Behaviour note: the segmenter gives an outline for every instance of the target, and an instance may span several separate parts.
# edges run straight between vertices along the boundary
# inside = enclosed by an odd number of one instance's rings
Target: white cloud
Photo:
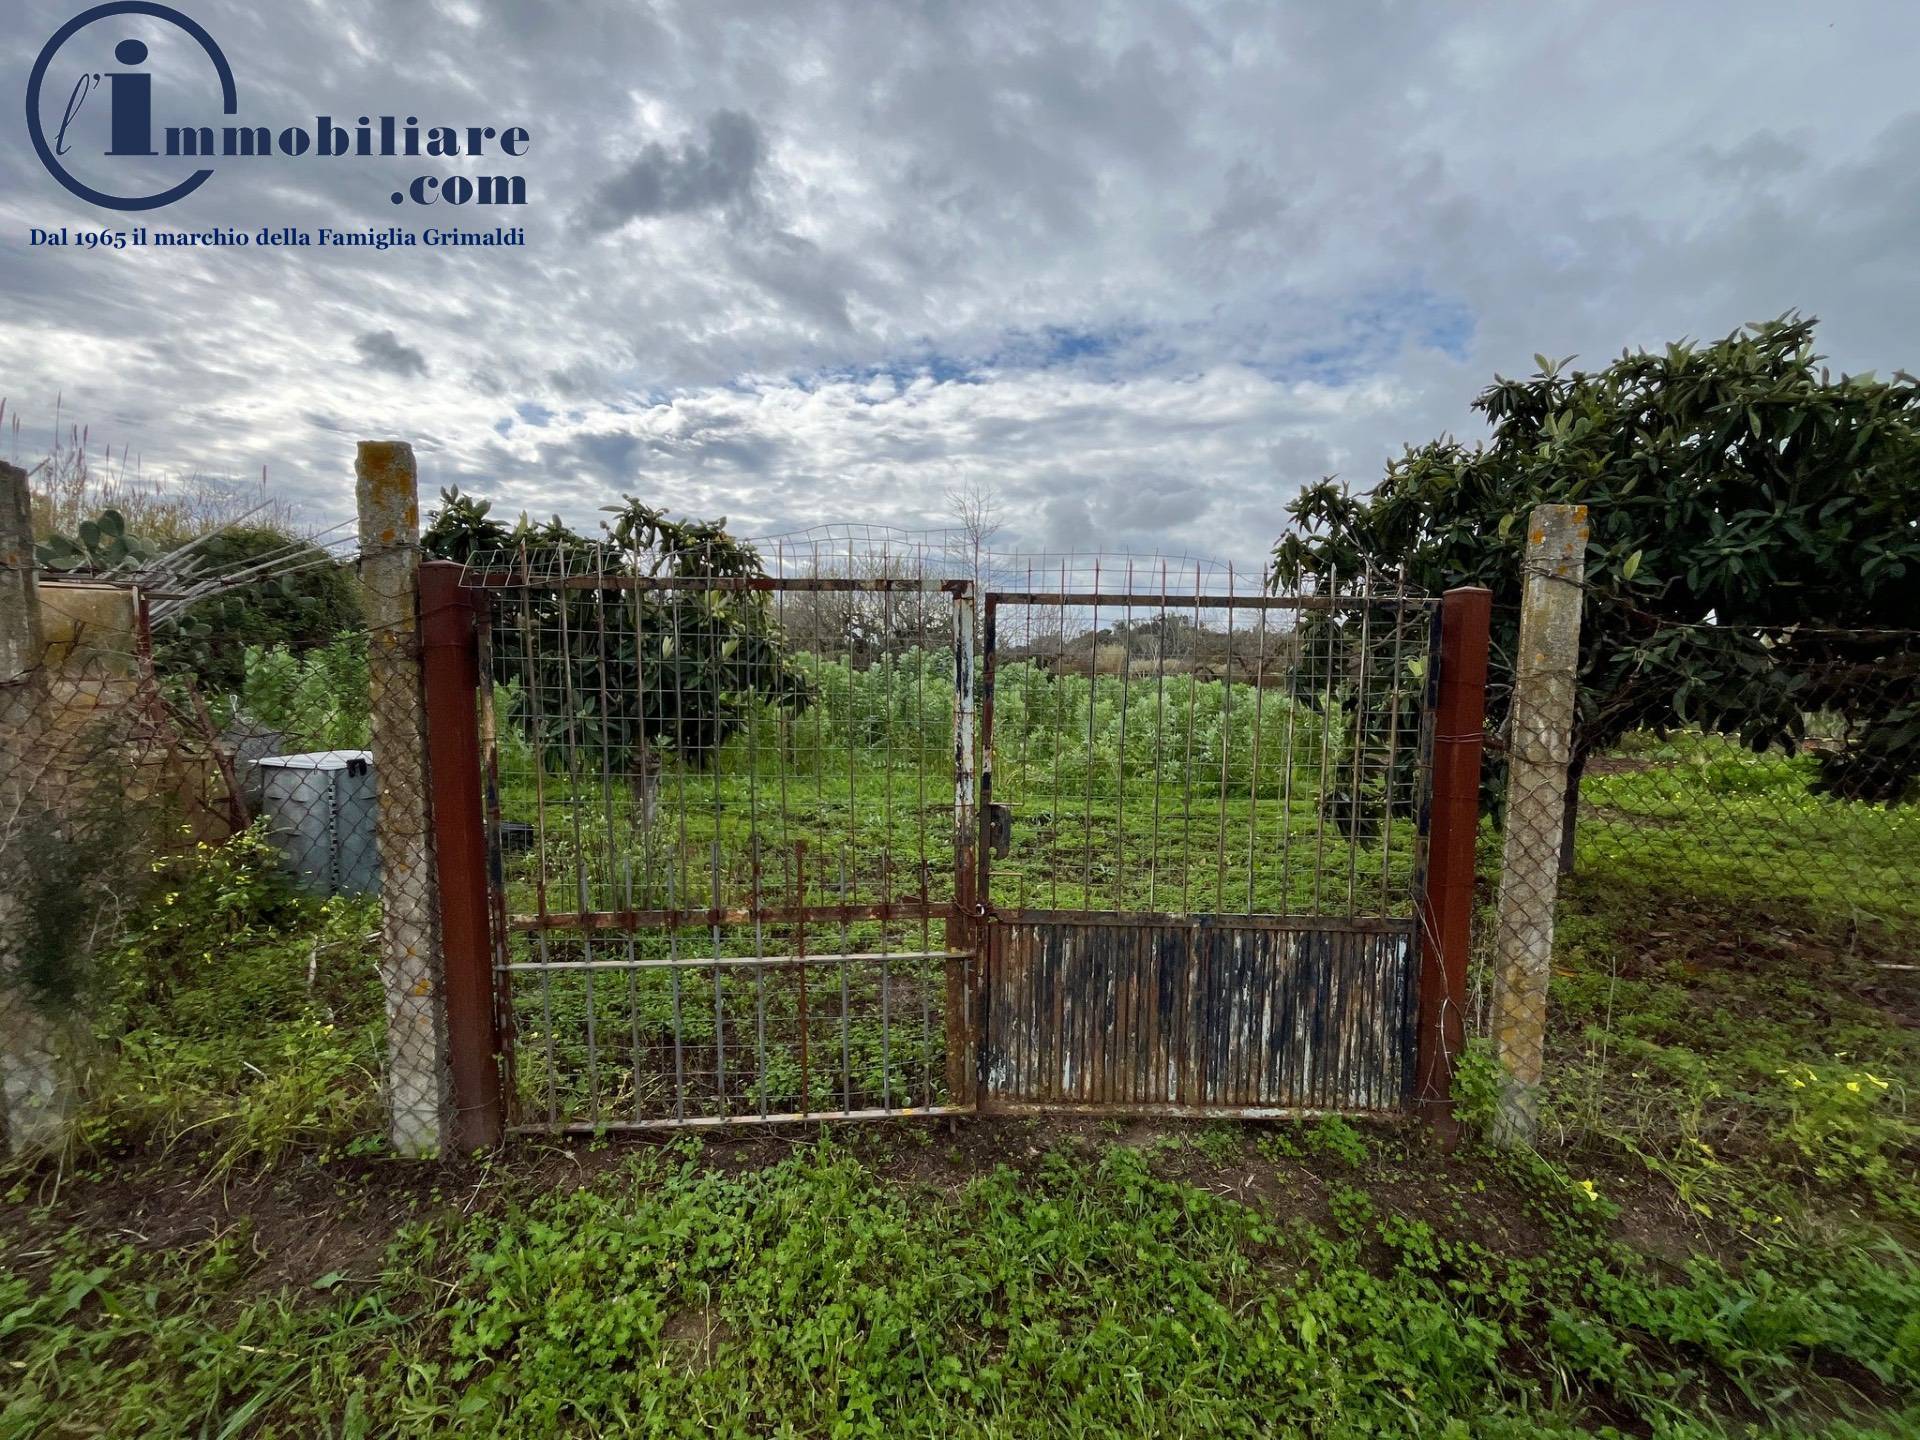
[[[92,252],[27,248],[26,228],[130,223],[72,201],[19,143],[0,155],[0,307],[9,408],[41,423],[55,402],[156,464],[268,473],[329,519],[349,507],[352,435],[413,437],[427,478],[584,521],[621,489],[763,529],[837,518],[937,522],[945,489],[967,477],[1000,487],[1025,544],[1192,548],[1257,557],[1298,485],[1332,469],[1364,484],[1403,443],[1475,428],[1466,403],[1495,370],[1524,370],[1535,351],[1591,357],[1801,308],[1822,315],[1824,342],[1841,368],[1912,367],[1920,304],[1909,261],[1920,208],[1920,118],[1907,98],[1920,11],[1888,2],[1832,12],[1795,5],[1406,7],[1161,4],[787,7],[328,3],[267,7],[203,0],[192,9],[233,59],[244,115],[282,123],[397,109],[439,123],[525,124],[532,132],[528,250]],[[236,162],[149,225],[420,225],[450,218],[386,202],[405,165]],[[35,44],[72,13],[69,0],[28,0],[14,27]],[[29,56],[7,70],[17,96]]]

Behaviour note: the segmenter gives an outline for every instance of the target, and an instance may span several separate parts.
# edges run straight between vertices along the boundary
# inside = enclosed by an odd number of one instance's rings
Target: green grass
[[[1610,873],[1629,875],[1640,884],[1681,888],[1726,899],[1780,899],[1852,921],[1910,928],[1920,923],[1920,812],[1914,805],[1884,806],[1830,799],[1813,791],[1814,755],[1753,754],[1727,736],[1676,735],[1662,741],[1650,736],[1630,737],[1617,763],[1629,767],[1590,775],[1583,786],[1582,859]]]
[[[1348,709],[1338,700],[1175,675],[1160,681],[1062,675],[1019,662],[1001,667],[995,687],[993,801],[1011,809],[1010,851],[994,868],[996,905],[1211,912],[1408,914],[1415,826],[1407,792],[1417,737],[1410,717]],[[742,906],[757,894],[767,903],[871,903],[920,895],[942,904],[953,895],[954,766],[950,654],[917,650],[861,670],[815,656],[802,657],[816,695],[797,713],[756,706],[718,753],[659,757],[658,816],[647,826],[632,793],[636,756],[598,746],[590,722],[569,729],[512,686],[495,688],[502,819],[536,827],[536,853],[508,867],[510,909],[553,909]],[[523,732],[536,713],[551,741],[538,759]]]
[[[372,966],[378,906],[370,900],[314,900],[295,893],[278,872],[276,855],[256,827],[218,848],[202,844],[178,860],[165,863],[122,940],[106,952],[87,1004],[96,1041],[85,1053],[85,1100],[77,1116],[71,1157],[90,1164],[126,1150],[191,1144],[216,1172],[305,1150],[357,1144],[380,1125],[377,1089],[383,1010]]]
[[[903,1124],[628,1145],[520,1143],[482,1161],[396,1162],[379,1153],[379,994],[369,975],[370,908],[290,896],[255,841],[197,853],[169,871],[108,964],[90,1098],[75,1146],[55,1163],[11,1175],[0,1211],[0,1440],[26,1436],[1117,1435],[1892,1437],[1920,1433],[1919,995],[1899,907],[1818,880],[1754,883],[1803,853],[1797,831],[1775,827],[1765,870],[1710,849],[1729,792],[1794,803],[1844,854],[1857,814],[1800,798],[1805,778],[1706,788],[1678,819],[1699,837],[1700,864],[1680,872],[1639,861],[1629,838],[1675,830],[1644,770],[1593,779],[1613,839],[1587,849],[1563,901],[1555,960],[1549,1089],[1537,1152],[1440,1154],[1415,1127],[1106,1122]],[[701,1039],[715,994],[692,971],[681,993],[689,1039]],[[1483,1118],[1491,1088],[1479,1054],[1460,1085],[1469,1126]],[[656,971],[638,1011],[657,1029],[672,1003]],[[752,1026],[751,989],[727,1022]]]
[[[631,1152],[583,1188],[538,1188],[494,1175],[506,1198],[474,1215],[430,1197],[403,1223],[377,1269],[261,1291],[263,1260],[244,1231],[184,1248],[98,1247],[74,1232],[11,1264],[0,1286],[0,1355],[7,1365],[0,1435],[311,1434],[1377,1435],[1606,1433],[1611,1424],[1672,1435],[1817,1433],[1849,1408],[1865,1434],[1901,1434],[1920,1373],[1920,1274],[1899,1251],[1844,1246],[1809,1255],[1781,1243],[1734,1266],[1701,1256],[1667,1272],[1612,1235],[1615,1202],[1544,1162],[1440,1166],[1396,1140],[1321,1127],[1274,1131],[1255,1145],[1229,1128],[1135,1144],[1076,1141],[973,1174],[946,1161],[950,1187],[905,1180],[888,1149],[820,1141],[743,1172],[697,1142]],[[1248,1202],[1220,1190],[1219,1174],[1271,1176],[1274,1194]],[[1486,1215],[1496,1209],[1528,1242],[1489,1243]]]

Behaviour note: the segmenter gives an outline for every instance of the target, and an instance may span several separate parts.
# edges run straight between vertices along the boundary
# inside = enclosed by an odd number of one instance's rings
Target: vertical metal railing
[[[490,737],[488,823],[502,1031],[514,1035],[512,1118],[519,1128],[589,1130],[871,1116],[966,1108],[971,1103],[969,1010],[977,993],[971,945],[973,599],[967,582],[944,580],[915,550],[852,554],[825,544],[779,542],[747,573],[715,573],[711,555],[635,556],[606,546],[476,557],[464,583],[484,600],[479,643],[489,662],[481,724]]]
[[[1426,757],[1421,745],[1427,639],[1436,601],[1368,581],[1352,593],[1273,597],[1227,570],[1220,577],[1175,574],[1161,561],[1148,589],[1133,566],[1120,567],[1121,589],[1101,566],[1036,578],[1049,584],[985,595],[981,852],[982,897],[996,912],[1133,913],[1412,919]]]

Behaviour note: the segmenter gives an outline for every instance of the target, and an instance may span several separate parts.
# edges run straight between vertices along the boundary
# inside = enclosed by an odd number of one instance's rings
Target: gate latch
[[[1004,859],[1009,855],[1011,846],[1012,820],[1010,805],[991,802],[988,807],[988,833],[991,852],[995,858]]]

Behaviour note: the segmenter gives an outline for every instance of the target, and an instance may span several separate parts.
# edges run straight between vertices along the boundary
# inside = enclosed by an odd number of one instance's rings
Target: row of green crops
[[[1159,676],[1061,675],[1025,661],[998,666],[994,688],[993,740],[997,775],[1004,784],[1052,784],[1052,777],[1109,787],[1121,778],[1154,775],[1215,794],[1220,787],[1245,792],[1256,783],[1277,788],[1289,764],[1297,781],[1352,783],[1356,713],[1337,698],[1171,674]],[[858,751],[906,767],[937,769],[947,764],[954,738],[952,652],[914,649],[888,661],[864,666],[817,656],[801,657],[813,700],[789,715],[762,706],[723,751],[722,768],[733,772],[748,766],[804,768],[828,754]],[[1411,753],[1418,739],[1410,706],[1396,712],[1384,707],[1363,717],[1366,779],[1384,763],[1389,751]]]

